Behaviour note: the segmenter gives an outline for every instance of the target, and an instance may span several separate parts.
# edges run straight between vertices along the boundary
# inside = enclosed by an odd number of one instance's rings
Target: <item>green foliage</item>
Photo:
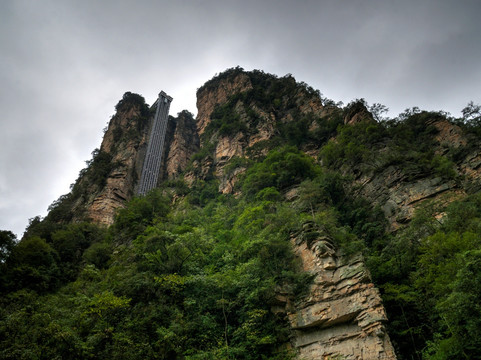
[[[476,194],[461,201],[452,202],[445,210],[446,214],[441,223],[432,221],[433,208],[428,213],[420,212],[407,228],[389,240],[380,253],[372,251],[369,262],[374,278],[384,291],[383,296],[390,320],[390,334],[403,359],[415,354],[426,359],[468,359],[480,357],[479,309],[480,289],[479,269],[481,245],[479,238],[481,234],[480,220],[481,216],[480,195]]]
[[[119,101],[115,107],[116,112],[117,111],[122,111],[127,109],[133,106],[136,106],[142,108],[146,106],[145,101],[145,99],[140,95],[135,93],[129,92],[125,92],[121,100]]]
[[[373,150],[377,144],[381,141],[386,134],[383,126],[378,123],[365,122],[361,122],[356,124],[339,126],[337,130],[338,134],[335,139],[329,141],[321,150],[320,157],[325,165],[333,168],[345,164],[352,166],[359,164],[372,162],[374,154]]]
[[[191,204],[194,205],[204,206],[210,201],[217,198],[219,196],[218,185],[217,181],[213,181],[197,180],[192,185],[191,190],[188,196],[188,199]]]
[[[230,100],[230,101],[222,105],[218,105],[214,110],[211,115],[211,120],[208,125],[206,129],[206,134],[212,134],[213,131],[217,129],[217,133],[221,136],[233,136],[241,132],[245,132],[248,128],[246,123],[240,119],[240,115],[235,112],[234,108],[236,105],[234,98]]]
[[[43,239],[36,236],[24,239],[17,244],[12,250],[7,260],[6,265],[5,283],[4,287],[10,291],[24,288],[34,290],[38,292],[45,292],[56,287],[59,281],[60,273],[57,265],[58,259],[58,253]]]
[[[10,231],[5,230],[1,230],[0,233],[0,266],[6,261],[10,254],[16,242],[16,236]]]
[[[92,160],[87,161],[87,171],[86,173],[90,183],[94,184],[101,188],[105,186],[106,180],[110,173],[113,169],[119,166],[119,164],[112,162],[112,155],[104,151],[96,149],[92,153]]]
[[[455,179],[457,175],[457,173],[454,167],[454,163],[446,157],[438,155],[436,155],[432,158],[430,166],[436,174],[445,179]]]
[[[299,183],[307,178],[314,178],[319,171],[311,158],[292,147],[285,147],[278,150],[271,151],[267,156],[265,160],[252,166],[246,173],[245,180],[243,184],[243,192],[248,196],[253,196],[262,189],[269,187],[274,187],[279,190],[284,190],[289,187]]]
[[[214,151],[216,147],[216,143],[211,142],[207,142],[209,143],[204,144],[202,148],[196,153],[192,155],[190,160],[191,162],[200,161],[204,160],[207,157],[212,158],[213,154]]]
[[[85,250],[95,243],[96,247],[105,235],[105,231],[97,226],[89,223],[78,223],[76,224],[71,224],[60,230],[55,231],[52,235],[52,244],[54,248],[59,256],[59,261],[58,265],[61,271],[63,281],[70,280],[74,280],[84,259],[83,255]]]
[[[116,216],[115,223],[113,227],[113,231],[114,235],[127,239],[133,239],[149,226],[165,217],[169,211],[170,200],[163,195],[160,189],[154,189],[147,194],[146,196],[136,197],[132,199],[127,207],[119,210]]]
[[[241,157],[233,156],[226,165],[223,170],[225,175],[229,175],[233,173],[236,170],[240,168],[248,168],[252,163],[253,162],[249,159],[244,157]]]
[[[462,111],[462,118],[459,124],[470,132],[477,136],[481,135],[481,107],[479,104],[475,104],[471,100],[467,105]]]

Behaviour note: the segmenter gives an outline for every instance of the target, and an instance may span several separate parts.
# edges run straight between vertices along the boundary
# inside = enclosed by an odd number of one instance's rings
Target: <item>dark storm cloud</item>
[[[67,191],[95,147],[100,145],[102,130],[112,114],[116,103],[125,91],[141,92],[151,104],[161,88],[173,96],[172,113],[187,109],[195,113],[195,90],[216,73],[237,65],[249,70],[255,68],[281,75],[291,73],[300,81],[305,81],[334,100],[346,102],[363,96],[369,102],[380,102],[391,108],[394,115],[411,105],[434,110],[444,109],[457,114],[468,101],[481,102],[479,87],[481,71],[478,15],[481,9],[479,1],[338,1],[251,1],[67,1],[53,0],[37,1],[8,0],[0,3],[0,140],[3,148],[0,154],[0,229],[11,229],[21,234],[28,218],[45,213],[47,205]]]

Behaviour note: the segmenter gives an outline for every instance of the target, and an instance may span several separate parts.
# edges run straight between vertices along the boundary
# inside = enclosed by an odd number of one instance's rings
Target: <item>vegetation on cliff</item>
[[[378,104],[370,107],[361,99],[342,107],[289,75],[281,78],[258,71],[246,72],[236,67],[207,82],[198,92],[214,88],[218,82],[246,73],[253,88],[233,95],[224,103],[216,106],[202,137],[202,149],[192,157],[190,166],[175,179],[168,180],[145,197],[135,197],[118,211],[114,224],[108,228],[85,222],[72,222],[73,203],[86,194],[87,185],[101,188],[112,166],[112,154],[97,150],[70,193],[53,203],[46,219],[34,218],[19,243],[9,231],[0,232],[0,358],[11,359],[289,359],[295,355],[289,345],[291,335],[285,313],[273,311],[279,303],[278,293],[301,299],[312,279],[301,271],[291,248],[290,235],[299,232],[306,221],[317,223],[347,255],[362,252],[377,286],[381,289],[390,320],[387,327],[400,359],[468,359],[480,357],[481,341],[481,208],[480,179],[460,170],[478,145],[480,108],[471,103],[465,110],[463,119],[451,119],[447,114],[409,109],[394,120],[345,122],[368,108],[378,120],[384,108]],[[425,199],[416,206],[415,216],[392,215],[378,198],[371,198],[362,186],[383,176],[388,168],[399,172],[398,188],[426,178],[450,184],[458,195],[456,199]],[[216,150],[220,138],[255,137],[268,121],[270,137],[245,145],[245,153],[222,161],[222,175],[237,174],[233,194],[220,194]],[[467,140],[458,144],[440,143],[438,123],[456,124]],[[145,120],[149,111],[142,97],[127,92],[117,106],[118,112],[140,107],[141,118]],[[390,221],[397,221],[395,232]],[[133,132],[117,136],[136,136]]]

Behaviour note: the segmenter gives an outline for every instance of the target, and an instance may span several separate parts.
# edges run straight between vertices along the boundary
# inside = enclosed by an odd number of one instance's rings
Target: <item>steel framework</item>
[[[157,186],[158,179],[161,165],[166,131],[170,104],[173,99],[163,91],[161,91],[157,100],[156,99],[157,108],[151,131],[139,185],[138,190],[138,195],[144,195]]]

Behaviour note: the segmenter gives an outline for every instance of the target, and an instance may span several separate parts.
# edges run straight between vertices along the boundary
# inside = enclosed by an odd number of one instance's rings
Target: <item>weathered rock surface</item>
[[[351,106],[344,119],[344,123],[347,124],[354,124],[362,122],[375,122],[375,121],[372,115],[361,101],[358,101]]]
[[[193,115],[186,111],[182,111],[179,115],[173,122],[175,125],[175,129],[171,137],[166,136],[164,153],[165,165],[164,177],[171,178],[176,176],[186,168],[192,155],[198,151],[200,147],[200,142],[199,135],[197,131],[196,121],[194,120]]]
[[[290,304],[286,305],[289,321],[294,333],[294,344],[300,359],[396,359],[395,354],[384,324],[387,318],[379,292],[372,283],[368,272],[361,257],[350,258],[342,255],[329,238],[316,229],[314,223],[306,223],[302,232],[292,237],[292,241],[296,254],[300,257],[304,270],[315,277],[306,296]]]
[[[214,110],[216,105],[224,103],[228,100],[229,97],[235,94],[252,88],[252,84],[249,77],[245,73],[241,73],[233,78],[221,79],[216,87],[208,87],[200,90],[197,94],[197,110],[198,108],[197,121],[199,134],[202,134],[210,121],[210,116]]]
[[[77,205],[77,210],[84,207],[83,216],[96,223],[106,225],[112,224],[117,209],[124,206],[125,202],[131,198],[140,175],[147,145],[150,122],[144,122],[138,106],[132,106],[118,112],[111,120],[104,136],[100,150],[111,155],[113,167],[105,180],[105,185],[100,189],[90,184],[88,191],[88,198],[82,199]]]
[[[388,220],[391,230],[396,230],[411,220],[416,209],[423,205],[427,200],[439,205],[446,205],[467,195],[467,190],[473,191],[481,187],[479,180],[481,173],[481,151],[477,148],[473,148],[469,153],[456,163],[452,164],[453,170],[457,177],[443,177],[439,174],[429,173],[419,175],[413,179],[409,177],[401,166],[390,165],[375,172],[365,172],[358,177],[354,183],[360,186],[359,194],[370,200],[375,204],[381,206]],[[459,127],[450,123],[446,120],[436,120],[431,124],[439,131],[434,137],[439,145],[433,149],[435,153],[442,155],[451,148],[457,149],[466,146],[468,139]]]

